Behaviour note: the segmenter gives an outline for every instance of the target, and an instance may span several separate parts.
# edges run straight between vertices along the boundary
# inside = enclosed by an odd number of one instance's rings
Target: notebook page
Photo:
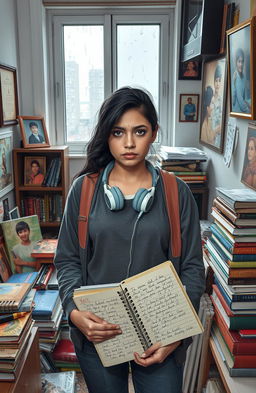
[[[202,326],[187,295],[184,290],[181,282],[173,266],[170,262],[166,262],[122,282],[123,289],[127,290],[152,342],[160,342],[164,345],[189,337],[202,332]]]

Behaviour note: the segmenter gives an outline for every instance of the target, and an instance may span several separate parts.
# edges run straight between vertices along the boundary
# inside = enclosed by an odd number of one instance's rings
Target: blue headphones
[[[132,205],[135,211],[144,213],[149,211],[152,205],[154,197],[155,189],[158,179],[158,174],[156,170],[152,164],[147,161],[147,167],[150,172],[152,176],[152,187],[148,189],[140,188],[136,193],[134,197]],[[111,187],[107,184],[109,175],[114,166],[114,161],[111,161],[104,170],[102,177],[102,181],[104,189],[104,193],[105,201],[109,209],[113,211],[117,211],[123,209],[124,205],[124,197],[122,192],[119,187],[115,186]]]

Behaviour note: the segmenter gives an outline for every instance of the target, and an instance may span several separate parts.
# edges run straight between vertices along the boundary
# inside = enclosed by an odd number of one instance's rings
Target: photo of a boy
[[[30,132],[31,130],[31,135],[29,137],[29,144],[45,143],[45,139],[44,138],[39,132],[38,124],[34,121],[31,121],[29,124]]]
[[[15,269],[17,273],[30,272],[35,271],[36,264],[36,260],[30,256],[36,243],[36,242],[30,240],[30,228],[28,224],[24,221],[19,221],[16,225],[16,231],[18,238],[19,236],[20,243],[15,245],[12,250],[13,260],[15,265]]]

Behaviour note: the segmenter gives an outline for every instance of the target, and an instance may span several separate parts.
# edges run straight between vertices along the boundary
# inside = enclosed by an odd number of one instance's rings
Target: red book
[[[233,368],[255,368],[256,362],[256,355],[237,355],[233,356],[233,358],[234,363]]]
[[[238,331],[240,332],[239,333],[241,337],[250,338],[256,338],[256,329],[242,329]],[[255,365],[256,367],[256,363],[255,361]]]
[[[229,330],[223,318],[219,312],[217,308],[215,308],[215,314],[214,318],[226,343],[230,351],[233,355],[256,355],[256,339],[250,338],[242,338],[237,331]]]
[[[70,362],[78,362],[75,351],[74,346],[71,340],[66,339],[62,339],[60,340],[59,340],[53,351],[52,356],[53,354],[53,359],[57,361]]]

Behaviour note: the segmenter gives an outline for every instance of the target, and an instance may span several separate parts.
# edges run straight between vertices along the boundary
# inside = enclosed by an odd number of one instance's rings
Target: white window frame
[[[86,149],[86,144],[82,144],[78,142],[67,143],[65,132],[65,98],[64,83],[65,83],[63,62],[64,58],[63,25],[103,25],[104,29],[104,96],[107,97],[116,89],[116,30],[117,24],[160,24],[160,47],[159,60],[160,64],[159,73],[159,121],[161,129],[161,138],[157,140],[163,144],[167,144],[171,136],[166,132],[172,123],[172,115],[168,109],[170,106],[171,92],[169,92],[169,85],[173,83],[171,75],[174,73],[171,72],[173,48],[171,38],[174,34],[174,12],[172,8],[164,9],[155,9],[151,8],[136,8],[122,9],[118,8],[110,9],[100,9],[64,10],[51,9],[47,10],[48,36],[48,47],[50,63],[49,66],[49,75],[50,85],[54,86],[53,99],[49,109],[50,126],[52,130],[55,130],[55,143],[58,145],[68,144],[71,155],[77,155],[84,154]]]

